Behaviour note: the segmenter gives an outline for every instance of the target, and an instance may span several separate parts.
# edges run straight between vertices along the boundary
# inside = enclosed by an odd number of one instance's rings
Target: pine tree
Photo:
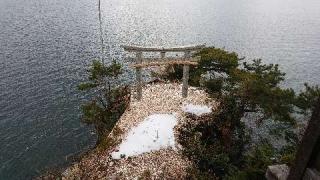
[[[121,64],[120,64],[115,61],[113,61],[111,65],[107,66],[99,61],[93,61],[93,62],[88,71],[88,82],[82,83],[78,86],[78,89],[84,91],[93,91],[95,95],[92,100],[82,105],[81,107],[83,115],[82,116],[82,122],[88,124],[92,124],[95,128],[98,137],[97,144],[99,144],[107,135],[112,129],[128,105],[130,98],[130,90],[128,86],[123,86],[119,85],[118,78],[123,72]]]
[[[198,66],[191,70],[190,84],[206,88],[209,93],[220,102],[220,106],[217,111],[196,125],[192,125],[192,122],[187,123],[181,130],[179,140],[184,147],[184,154],[194,161],[201,175],[209,172],[209,174],[232,179],[233,175],[241,176],[245,179],[250,179],[263,178],[266,165],[271,163],[268,159],[280,154],[284,154],[283,156],[275,157],[276,161],[283,161],[288,164],[292,159],[298,139],[297,135],[294,131],[296,128],[296,120],[293,116],[297,113],[302,113],[306,114],[311,111],[317,99],[320,95],[320,90],[318,86],[312,87],[306,85],[306,90],[296,95],[293,89],[280,87],[280,83],[285,79],[285,73],[281,72],[277,64],[263,64],[261,59],[256,59],[249,63],[235,53],[212,47],[208,47],[195,55],[202,56]],[[254,123],[261,124],[267,121],[273,121],[277,123],[279,128],[272,128],[271,134],[282,136],[287,142],[281,151],[276,151],[265,138],[261,138],[260,145],[254,144],[250,144],[250,132],[242,120],[247,113],[255,113],[260,118]],[[179,79],[181,71],[181,66],[175,66],[175,73],[170,73],[164,78],[171,79]],[[256,165],[252,162],[254,158],[260,159],[260,165]]]

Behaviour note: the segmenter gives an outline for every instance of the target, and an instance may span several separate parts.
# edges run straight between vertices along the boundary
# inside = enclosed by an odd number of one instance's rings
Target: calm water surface
[[[84,94],[76,90],[76,85],[85,78],[85,69],[91,60],[100,56],[99,32],[97,8],[97,1],[87,0],[0,0],[0,179],[29,179],[45,169],[66,163],[68,157],[92,146],[95,141],[95,136],[88,127],[79,123],[80,115],[79,104],[87,99]],[[105,57],[123,60],[124,54],[120,47],[121,44],[151,45],[169,46],[204,43],[235,51],[241,55],[250,58],[261,58],[268,63],[279,63],[283,71],[287,73],[288,78],[284,85],[299,90],[304,82],[308,82],[312,84],[320,84],[320,0],[314,0],[130,0],[102,0],[103,27],[106,49]],[[131,72],[126,77],[131,80]]]

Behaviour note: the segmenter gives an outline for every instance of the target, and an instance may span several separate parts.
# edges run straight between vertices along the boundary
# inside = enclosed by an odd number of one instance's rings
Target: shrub
[[[78,86],[79,89],[85,91],[94,90],[96,95],[88,102],[81,106],[82,112],[82,122],[93,125],[97,133],[98,139],[97,144],[103,143],[104,144],[109,144],[105,142],[104,143],[103,138],[107,136],[114,126],[127,107],[129,103],[130,99],[130,90],[128,86],[118,86],[119,82],[117,82],[117,78],[122,74],[122,65],[114,61],[108,66],[105,65],[98,61],[93,61],[93,62],[88,71],[88,82],[83,83]]]

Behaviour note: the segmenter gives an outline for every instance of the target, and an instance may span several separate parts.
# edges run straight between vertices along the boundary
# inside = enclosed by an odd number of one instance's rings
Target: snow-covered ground
[[[119,159],[122,157],[126,157],[135,156],[143,153],[148,152],[159,150],[162,148],[166,148],[171,147],[175,148],[175,144],[173,128],[177,123],[177,118],[172,114],[153,114],[146,118],[135,127],[131,129],[124,140],[120,145],[117,151],[113,152],[111,155],[113,159]],[[212,112],[212,108],[204,105],[185,104],[182,108],[183,111],[194,114],[198,116]]]
[[[204,114],[210,113],[212,112],[212,108],[204,105],[199,105],[187,104],[183,106],[182,109],[185,112],[193,114],[197,116],[200,116]]]
[[[145,152],[149,152],[154,150],[158,150],[162,148],[166,148],[171,147],[175,148],[175,144],[173,128],[177,123],[177,118],[172,114],[154,114],[149,116],[142,122],[137,126],[130,130],[127,136],[124,141],[120,145],[118,151],[111,154],[113,159],[119,159],[123,156],[128,157],[137,155],[141,154]]]

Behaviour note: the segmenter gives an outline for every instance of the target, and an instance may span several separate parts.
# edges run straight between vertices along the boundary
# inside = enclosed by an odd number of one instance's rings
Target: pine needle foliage
[[[78,87],[79,90],[86,91],[94,91],[95,95],[90,101],[86,103],[81,106],[82,112],[82,122],[88,124],[93,125],[97,133],[98,139],[97,144],[101,143],[108,134],[112,129],[116,123],[127,107],[130,100],[130,90],[128,86],[120,86],[118,81],[118,77],[122,74],[122,65],[114,61],[109,65],[107,66],[97,60],[93,61],[88,70],[88,81],[80,84]]]
[[[194,119],[187,123],[180,130],[179,142],[184,146],[184,154],[195,163],[198,174],[210,174],[206,177],[215,176],[222,179],[234,179],[236,176],[239,179],[264,179],[264,175],[267,166],[273,163],[278,162],[290,163],[296,147],[298,139],[297,135],[294,131],[296,127],[295,113],[303,113],[311,111],[316,99],[320,96],[320,90],[318,86],[313,87],[306,85],[306,90],[296,94],[293,89],[280,87],[280,83],[285,79],[285,73],[281,72],[278,64],[263,64],[261,59],[256,59],[251,62],[245,61],[233,52],[229,52],[223,49],[210,47],[204,49],[194,56],[202,56],[199,65],[190,71],[190,84],[196,86],[200,86],[206,89],[210,95],[217,99],[220,103],[219,109],[215,112],[201,120]],[[273,121],[280,124],[279,128],[273,128],[273,131],[282,136],[286,142],[286,146],[279,150],[272,147],[266,138],[261,138],[260,142],[252,144],[250,132],[242,120],[247,113],[254,113],[259,115],[258,120],[254,120],[257,126],[268,121]],[[170,80],[178,80],[182,75],[182,71],[180,66],[174,66],[175,71],[169,73],[164,77]]]

